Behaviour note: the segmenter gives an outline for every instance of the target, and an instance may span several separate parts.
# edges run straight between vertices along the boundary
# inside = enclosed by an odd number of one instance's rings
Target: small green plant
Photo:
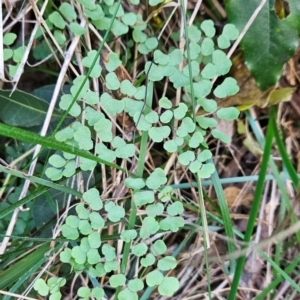
[[[60,252],[60,260],[71,265],[73,272],[86,272],[90,278],[100,278],[115,271],[109,280],[111,287],[117,289],[118,299],[138,299],[138,293],[146,287],[158,287],[158,292],[163,296],[171,296],[177,291],[179,284],[177,278],[164,273],[177,267],[176,257],[166,254],[167,248],[163,238],[157,238],[150,244],[148,238],[154,238],[158,232],[177,232],[186,225],[183,216],[184,208],[182,202],[174,196],[172,187],[167,185],[168,179],[162,168],[157,168],[147,175],[143,172],[146,155],[143,149],[148,139],[154,143],[163,143],[163,148],[170,153],[178,153],[178,162],[189,170],[199,178],[208,178],[215,170],[214,164],[209,161],[212,155],[206,143],[208,133],[226,143],[230,139],[216,127],[217,121],[215,117],[227,120],[235,120],[240,112],[235,108],[219,108],[216,101],[206,97],[212,94],[219,98],[235,95],[239,89],[235,80],[230,77],[225,77],[221,84],[213,86],[213,78],[226,75],[231,67],[231,62],[222,50],[230,47],[230,42],[239,36],[233,25],[227,24],[216,41],[214,37],[216,32],[213,22],[209,20],[204,21],[198,26],[185,27],[187,48],[183,51],[175,48],[165,53],[159,49],[159,42],[156,37],[148,36],[147,27],[140,15],[125,13],[120,6],[111,29],[113,35],[118,36],[127,33],[130,27],[134,42],[138,43],[138,51],[142,54],[153,52],[153,60],[145,63],[144,72],[148,79],[147,85],[119,79],[116,70],[122,63],[117,54],[110,51],[104,70],[99,65],[99,54],[96,50],[88,51],[81,64],[90,69],[88,75],[90,79],[101,77],[105,79],[105,90],[100,96],[91,89],[86,76],[81,75],[74,79],[70,94],[62,95],[59,107],[74,117],[84,117],[84,122],[76,122],[56,133],[55,138],[59,141],[87,151],[94,149],[100,159],[109,162],[114,162],[118,159],[127,159],[132,161],[138,155],[137,172],[127,176],[122,184],[131,191],[131,209],[127,218],[124,201],[104,200],[98,190],[93,187],[84,192],[82,201],[74,206],[76,213],[68,216],[61,228],[62,234],[67,240],[80,241]],[[83,171],[93,171],[96,166],[96,162],[81,158],[76,163],[76,157],[67,153],[60,154],[56,153],[49,158],[50,167],[46,170],[46,175],[52,180],[59,180],[63,177],[74,176],[77,166]],[[86,1],[80,1],[84,8],[84,13],[99,30],[107,30],[118,5],[112,1],[105,1],[101,5]],[[114,134],[113,129],[113,118],[122,113],[126,113],[132,118],[141,138],[140,150],[136,151],[135,141],[128,142],[125,138]],[[186,97],[175,106],[165,95],[159,99],[157,109],[153,110],[153,85],[164,79],[168,79],[175,89],[184,88]],[[110,224],[123,224],[119,241],[124,245],[121,254],[115,245],[102,240],[102,235]],[[63,16],[68,20],[75,19],[65,9],[66,4],[62,4],[58,12],[52,13],[49,17],[50,22],[62,29],[66,26]],[[92,289],[86,287],[78,290],[78,296],[86,300],[91,294],[97,299],[102,299],[105,291],[100,286]],[[129,279],[126,269],[126,264],[133,255],[143,271],[135,274],[134,278]],[[201,107],[206,113],[198,116],[194,110],[196,106]],[[137,218],[136,210],[144,209],[145,213]],[[121,100],[115,97],[122,94]],[[95,106],[100,107],[100,112]]]

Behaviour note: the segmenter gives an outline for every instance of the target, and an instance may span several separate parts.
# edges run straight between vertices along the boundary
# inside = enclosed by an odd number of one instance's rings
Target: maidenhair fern
[[[83,66],[92,69],[89,75],[90,79],[104,78],[105,90],[99,95],[91,89],[88,81],[82,86],[86,76],[81,75],[74,79],[69,93],[61,97],[59,107],[74,117],[84,117],[84,122],[77,122],[57,132],[55,136],[57,140],[86,151],[93,151],[104,161],[113,162],[117,159],[130,159],[137,155],[136,144],[120,136],[116,136],[113,130],[113,120],[118,114],[126,113],[132,118],[136,128],[141,134],[147,132],[151,142],[162,143],[165,150],[170,153],[177,153],[179,163],[202,178],[208,178],[215,170],[214,165],[207,161],[213,156],[206,143],[207,134],[211,134],[225,143],[230,139],[216,128],[217,122],[215,116],[221,119],[232,120],[238,117],[239,113],[236,108],[219,108],[216,101],[205,97],[213,95],[219,98],[230,96],[238,92],[237,82],[231,77],[225,78],[220,85],[213,85],[214,78],[227,74],[231,66],[231,62],[222,50],[230,47],[230,42],[238,37],[238,33],[234,26],[229,24],[225,26],[221,35],[215,39],[216,30],[211,20],[204,20],[199,27],[192,25],[187,28],[186,49],[170,49],[168,53],[163,52],[156,37],[148,35],[147,24],[140,14],[128,13],[120,6],[116,14],[117,19],[111,20],[118,5],[112,0],[105,0],[99,3],[89,0],[77,0],[74,6],[65,2],[47,18],[58,44],[64,45],[66,28],[75,36],[83,35],[87,31],[76,20],[76,12],[80,4],[88,21],[99,30],[107,30],[112,21],[112,34],[117,37],[130,32],[140,54],[153,53],[153,60],[146,63],[143,70],[149,82],[158,82],[166,78],[175,89],[183,88],[187,96],[176,106],[165,96],[158,100],[159,110],[153,110],[145,104],[147,86],[119,78],[116,71],[123,63],[115,52],[109,53],[103,70],[100,65],[96,50],[88,51],[82,61]],[[115,245],[102,240],[101,233],[110,224],[127,222],[124,202],[108,200],[103,201],[101,192],[94,188],[87,189],[80,202],[75,205],[75,214],[67,216],[61,228],[62,236],[73,241],[72,248],[67,247],[60,254],[60,260],[71,265],[73,272],[84,272],[91,278],[100,278],[114,271],[109,278],[109,285],[118,290],[118,299],[138,299],[138,294],[146,287],[158,287],[158,292],[163,296],[172,296],[180,286],[178,280],[166,273],[177,267],[176,258],[167,254],[167,246],[162,238],[157,238],[150,244],[150,239],[158,233],[169,232],[176,232],[186,224],[183,216],[184,208],[181,202],[172,200],[173,188],[167,185],[168,179],[162,168],[156,168],[145,178],[130,173],[124,181],[125,187],[131,191],[133,204],[138,209],[143,209],[145,213],[140,216],[141,224],[130,228],[126,227],[119,235],[120,242],[131,243],[130,253],[142,269],[141,273],[137,272],[131,277],[121,268]],[[76,156],[65,153],[56,153],[49,158],[50,166],[45,173],[51,180],[57,180],[74,175],[78,166],[83,170],[93,171],[97,163],[81,158],[77,167]],[[50,299],[60,299],[59,287],[66,283],[60,278],[56,278],[56,288],[52,289],[54,283],[40,279],[36,281],[34,288],[43,296],[50,294]],[[81,287],[76,294],[82,299],[87,299],[92,295],[96,300],[105,297],[104,289],[98,285],[93,288]],[[206,112],[200,115],[190,111],[198,105]],[[5,35],[4,44],[9,46],[15,36]],[[163,1],[149,1],[150,5],[155,6]],[[7,48],[6,57],[11,57],[11,53]],[[132,5],[137,5],[139,1],[131,0]],[[120,99],[116,99],[116,95],[122,95]],[[97,57],[97,64],[92,65]]]

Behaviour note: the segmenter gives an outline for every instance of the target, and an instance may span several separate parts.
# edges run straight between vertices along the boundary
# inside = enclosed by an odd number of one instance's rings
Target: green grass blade
[[[2,123],[0,123],[0,135],[7,136],[5,137],[14,138],[26,142],[34,144],[39,144],[44,147],[69,153],[74,154],[78,156],[98,162],[98,163],[106,165],[119,170],[125,173],[128,171],[115,164],[108,162],[97,157],[87,152],[66,144],[58,141],[50,137],[44,137],[32,132],[18,128],[13,127]]]
[[[6,270],[0,273],[0,289],[3,290],[20,278],[24,273],[25,272],[35,266],[37,262],[41,262],[41,264],[46,260],[45,255],[50,249],[50,244],[48,243],[44,245],[35,250],[31,253],[16,263]]]
[[[211,176],[211,177],[216,194],[217,198],[221,211],[222,217],[224,222],[224,226],[226,234],[229,239],[227,243],[228,247],[229,254],[233,254],[235,251],[235,246],[233,242],[234,237],[233,230],[233,226],[231,220],[227,203],[223,189],[217,172],[215,169],[215,171]],[[234,272],[236,267],[236,263],[235,259],[231,258],[230,261],[230,273]],[[211,158],[208,162],[213,163],[212,159]],[[228,270],[227,273],[229,273]]]
[[[253,201],[245,234],[244,239],[246,243],[250,241],[253,231],[258,211],[259,211],[261,197],[263,192],[265,179],[271,154],[272,145],[272,141],[274,136],[274,129],[272,125],[274,115],[272,113],[270,119],[268,126],[266,138],[266,141],[262,158],[261,169],[260,167],[259,177],[256,188]],[[231,289],[229,295],[229,300],[235,300],[240,278],[242,274],[244,267],[246,256],[242,255],[238,260],[237,266],[232,283]]]

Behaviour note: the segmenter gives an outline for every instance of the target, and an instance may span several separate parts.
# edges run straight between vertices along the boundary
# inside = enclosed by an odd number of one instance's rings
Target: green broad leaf
[[[130,81],[126,79],[121,82],[120,89],[122,94],[127,95],[130,97],[134,96],[136,94],[137,90],[137,89]]]
[[[49,18],[50,22],[58,28],[63,29],[65,28],[66,24],[64,20],[60,14],[56,11],[55,11],[49,15]]]
[[[85,102],[91,105],[94,105],[99,103],[99,97],[97,93],[93,91],[89,90],[88,90],[85,95],[84,99],[87,101]]]
[[[210,159],[211,157],[212,159],[212,152],[210,150],[206,149],[202,151],[201,151],[199,155],[198,153],[197,159],[198,161],[203,162],[204,162]]]
[[[160,99],[159,102],[159,106],[165,109],[171,109],[172,107],[172,102],[166,97],[164,97]]]
[[[60,254],[60,261],[64,263],[70,263],[71,257],[72,259],[71,252],[72,252],[71,249],[67,248],[65,248]]]
[[[104,289],[100,287],[96,287],[92,289],[91,295],[97,300],[103,299],[103,298],[105,294],[104,290],[102,290]],[[97,277],[101,277],[103,276],[99,276]]]
[[[171,198],[171,196],[173,192],[173,188],[170,186],[166,186],[162,189],[163,190],[159,192],[158,197],[162,202],[165,202],[170,200]]]
[[[214,43],[212,39],[207,37],[205,38],[204,38],[201,44],[201,54],[205,56],[208,56],[212,54],[215,49],[214,48]]]
[[[160,115],[160,121],[163,123],[167,124],[172,120],[173,116],[173,112],[169,110],[168,110],[164,112]]]
[[[77,17],[77,15],[73,6],[70,4],[66,2],[65,2],[60,5],[59,10],[66,19],[70,22],[73,20],[75,20]]]
[[[175,109],[174,110],[174,118],[178,120],[183,119],[185,116],[188,110],[188,108],[186,104],[184,103],[179,103],[178,107]]]
[[[142,242],[133,246],[132,247],[132,253],[137,256],[139,257],[145,255],[148,249],[148,247],[145,242]]]
[[[162,273],[158,270],[156,270],[149,272],[146,276],[146,281],[147,285],[151,287],[159,284],[162,283],[163,279],[164,278]]]
[[[163,139],[167,138],[170,135],[171,131],[170,127],[168,126],[162,126],[158,127],[151,127],[149,130],[149,135],[152,140],[157,143],[159,143],[163,141]]]
[[[217,129],[213,129],[211,132],[211,133],[213,136],[214,137],[221,140],[224,143],[230,143],[231,140],[230,139],[226,134]]]
[[[162,271],[166,271],[174,269],[177,265],[177,261],[176,261],[175,257],[171,256],[166,256],[162,258],[158,261],[157,267]]]
[[[118,296],[118,299],[121,300],[129,300],[127,299],[133,300],[137,300],[139,299],[137,293],[133,292],[130,290],[128,289],[130,288],[126,288],[120,292]],[[130,0],[132,4],[132,1],[134,5],[136,3],[140,1],[138,0]]]
[[[68,239],[75,240],[77,240],[79,236],[79,234],[78,230],[71,227],[65,224],[64,225],[63,224],[61,228],[62,234],[62,235]]]
[[[84,10],[84,14],[90,18],[90,19],[94,21],[96,20],[103,19],[105,15],[100,5],[98,4],[96,4],[94,9],[93,10],[85,9]]]
[[[152,51],[153,50],[158,46],[158,39],[155,37],[149,37],[151,38],[147,38],[145,42],[145,46],[150,50]]]
[[[156,256],[158,256],[162,255],[167,251],[167,247],[163,240],[157,240],[151,245],[150,249],[152,253]]]
[[[94,126],[94,128],[97,132],[99,136],[100,139],[104,142],[108,142],[112,141],[113,138],[112,133],[112,122],[109,120],[105,118],[104,119],[100,119]]]
[[[81,234],[86,235],[88,235],[93,231],[90,223],[88,220],[81,220],[79,223],[79,224],[78,228],[81,233]]]
[[[173,277],[164,277],[163,280],[158,287],[158,291],[160,295],[170,297],[179,289],[179,282],[177,278]]]
[[[137,19],[137,17],[135,13],[131,12],[129,13],[127,13],[122,16],[122,20],[125,25],[132,26],[136,23]]]
[[[157,65],[150,61],[148,61],[145,66],[145,72],[150,80],[154,82],[157,81],[161,81],[163,79],[164,75],[163,71],[162,73],[162,67],[161,69],[159,65]]]
[[[126,280],[126,278],[124,274],[118,274],[110,276],[109,281],[110,285],[115,288],[119,286],[123,286],[125,284]]]
[[[109,8],[109,13],[112,15],[114,15],[118,6],[118,3],[116,2],[112,4]],[[120,5],[116,14],[116,17],[122,17],[124,15],[124,11],[122,5]]]
[[[136,279],[131,279],[128,283],[128,289],[133,292],[137,292],[141,290],[143,290],[144,286],[144,284],[142,280],[138,278],[134,278]]]
[[[118,78],[114,72],[111,72],[107,74],[105,78],[107,88],[111,90],[116,90],[120,88],[120,83]]]
[[[48,161],[53,167],[57,168],[61,168],[66,165],[66,160],[59,155],[57,154],[55,154],[51,156]]]
[[[198,116],[200,117],[196,117],[196,121],[200,126],[201,127],[205,129],[215,127],[217,126],[217,122],[214,118],[206,117]]]
[[[12,126],[27,127],[39,126],[39,125],[43,124],[49,106],[48,102],[42,99],[22,91],[17,90],[10,96],[11,91],[5,90],[0,90],[0,118],[3,122]],[[62,118],[62,114],[59,110],[55,109],[54,110],[51,121],[54,122],[58,122]]]
[[[190,26],[188,26],[188,38],[193,42],[199,42],[199,41],[201,37],[201,32],[196,26],[192,25]]]
[[[115,150],[115,153],[116,157],[124,159],[126,159],[130,157],[133,157],[135,153],[135,145],[133,144],[126,144],[125,146],[119,147]]]
[[[81,297],[89,297],[91,291],[90,288],[86,287],[80,287],[77,292],[77,295]]]
[[[164,147],[165,150],[171,153],[173,153],[177,151],[178,146],[175,141],[176,140],[170,140],[165,142],[163,147]]]
[[[180,153],[178,157],[178,161],[183,165],[186,166],[190,164],[190,162],[194,161],[195,159],[195,155],[193,151],[188,150],[185,152]]]
[[[183,56],[180,50],[181,49],[175,49],[170,53],[168,54],[169,58],[169,64],[173,66],[177,66],[182,62],[183,58]]]
[[[147,267],[153,265],[155,262],[155,256],[152,254],[150,253],[146,255],[146,257],[141,259],[141,265],[145,267]]]
[[[65,225],[66,224],[71,227],[75,229],[77,229],[79,225],[80,219],[76,216],[71,215],[67,217],[65,221]]]
[[[150,237],[152,235],[156,233],[159,229],[159,224],[154,217],[153,217],[148,216],[143,219],[142,226],[140,230],[139,234],[142,239],[146,239]]]
[[[203,164],[199,172],[200,179],[201,178],[208,178],[215,172],[215,168],[214,164],[210,163],[205,163],[207,164]]]
[[[112,72],[116,70],[122,63],[122,62],[119,58],[119,57],[116,53],[112,52],[111,51],[108,55],[108,61],[105,65],[108,72]]]
[[[193,85],[194,90],[194,94],[196,98],[203,98],[207,96],[211,92],[213,85],[211,81],[206,79],[203,79],[198,82],[194,82]],[[189,84],[186,88],[186,89],[189,93],[191,92],[191,88]]]
[[[139,178],[126,178],[124,181],[125,186],[134,190],[140,190],[145,187],[145,183],[143,179]]]
[[[154,193],[151,191],[138,191],[134,193],[134,198],[133,196],[134,201],[137,206],[142,206],[146,204],[153,203],[155,199],[154,197]]]
[[[92,188],[90,189],[84,193],[83,194],[83,198],[86,203],[88,203],[88,204],[92,210],[96,210],[97,211],[103,208],[103,203],[102,201],[98,190],[94,188]]]
[[[134,29],[132,33],[133,40],[137,43],[144,43],[146,40],[147,39],[147,35],[142,31],[137,29]]]
[[[198,131],[199,132],[194,132],[190,140],[189,141],[189,147],[194,148],[198,148],[200,144],[204,141],[204,138],[202,134]]]
[[[299,27],[300,10],[298,1],[288,1],[289,5],[289,16],[283,19],[278,18],[274,9],[274,1],[267,1],[247,32],[240,44],[243,51],[243,55],[247,65],[252,75],[255,79],[260,89],[264,90],[276,84],[281,75],[283,66],[292,56],[295,52],[298,44],[299,32]],[[236,1],[228,0],[226,3],[226,9],[229,21],[236,26],[239,31],[242,31],[244,27],[256,9],[260,2],[259,0],[252,1],[242,0],[237,5]]]
[[[191,61],[190,65],[187,65],[183,68],[183,74],[188,77],[189,77],[189,66],[190,66],[192,72],[191,77],[193,78],[198,76],[200,72],[200,67],[198,62],[196,61]],[[202,77],[203,75],[203,70],[201,73]]]
[[[108,273],[112,271],[118,270],[119,266],[119,263],[118,262],[114,260],[115,261],[108,261],[104,264],[104,268],[107,274]]]
[[[226,108],[220,108],[217,112],[217,114],[216,114],[218,118],[226,120],[233,120],[237,119],[240,113],[240,112],[237,108],[233,107],[228,107]]]
[[[177,201],[173,203],[167,207],[167,213],[172,216],[174,216],[182,214],[184,211],[184,209],[182,203],[179,201]]]
[[[138,101],[131,99],[127,97],[126,97],[122,99],[123,101],[125,106],[124,111],[128,113],[131,117],[135,117],[133,116],[137,115],[137,119],[139,115],[141,115],[142,110],[144,106],[144,102],[140,101]]]
[[[88,240],[90,247],[94,249],[98,249],[100,247],[101,243],[100,233],[99,233],[95,231],[91,233],[88,236]]]
[[[202,164],[200,161],[196,160],[192,162],[191,162],[188,168],[189,168],[189,170],[193,173],[199,172],[197,171],[201,168]]]
[[[216,111],[217,109],[217,102],[215,100],[203,98],[199,98],[201,99],[197,99],[197,103],[207,112],[212,113]]]
[[[156,204],[147,205],[146,210],[147,215],[153,217],[158,216],[162,214],[164,210],[164,208],[163,204],[159,203],[154,203]]]
[[[113,261],[115,259],[116,255],[116,249],[112,246],[111,246],[108,244],[104,244],[102,248],[102,252],[104,255],[106,260],[109,261]]]
[[[92,229],[96,230],[101,229],[104,227],[105,223],[104,219],[101,216],[98,212],[91,212],[89,215],[89,221],[90,219]]]
[[[116,205],[112,202],[107,202],[109,203],[105,204],[105,209],[108,213],[108,219],[112,222],[119,222],[125,215],[125,211],[123,207]]]
[[[221,98],[226,98],[224,97],[235,95],[239,90],[239,85],[238,87],[237,82],[234,78],[230,77],[227,77],[213,92],[216,97]]]
[[[57,132],[55,135],[56,140],[59,141],[64,142],[69,139],[72,139],[74,134],[74,130],[70,127],[67,127],[62,130]]]
[[[122,22],[117,19],[115,19],[113,24],[111,30],[115,36],[120,36],[125,34],[129,31],[129,27]]]
[[[116,100],[109,94],[105,92],[100,97],[100,105],[102,106],[106,113],[107,113],[112,116],[115,116],[120,113],[124,110],[125,106],[124,102],[121,100]]]
[[[145,120],[145,116],[139,112],[136,112],[134,116],[134,118],[133,118],[138,130],[147,131],[152,127],[152,124],[151,124]]]
[[[108,147],[102,143],[98,143],[95,148],[95,150],[98,155],[98,157],[104,160],[109,162],[113,162],[116,158],[116,155],[114,151],[110,149],[106,148]]]
[[[87,209],[86,209],[84,204],[82,203],[80,203],[76,205],[75,209],[79,218],[83,220],[84,219],[88,219],[90,215],[90,211]]]
[[[83,237],[85,238],[82,238],[80,242],[80,246],[79,246],[83,252],[87,253],[91,248],[87,237]]]
[[[214,51],[212,55],[212,62],[215,66],[217,69],[217,75],[224,75],[228,73],[232,65],[232,63],[230,59],[228,58],[224,52],[218,49]]]
[[[120,236],[123,241],[128,242],[132,241],[133,240],[137,237],[137,231],[133,229],[129,230],[125,230],[122,232]]]
[[[145,114],[145,119],[148,123],[153,124],[158,122],[159,118],[158,113],[155,111],[150,111],[146,116]]]
[[[62,96],[59,103],[59,107],[64,110],[65,110],[69,109],[69,107],[73,101],[73,96],[70,94],[66,94]],[[74,117],[78,117],[81,113],[81,108],[77,102],[75,101],[72,106],[70,110],[69,110],[69,114]],[[71,90],[73,88],[72,86]]]
[[[147,187],[150,189],[157,189],[162,185],[163,185],[167,182],[167,178],[162,168],[156,168],[150,175],[147,179],[146,182]]]
[[[200,27],[201,29],[207,37],[212,38],[215,36],[216,30],[214,26],[214,22],[211,20],[205,20],[201,23]]]
[[[87,253],[87,260],[88,264],[92,265],[98,263],[101,258],[98,252],[98,249],[90,249]]]
[[[57,42],[59,45],[63,45],[66,41],[66,37],[63,32],[59,30],[55,30],[54,33],[54,37]]]
[[[77,2],[81,3],[84,7],[85,8],[91,10],[95,9],[95,5],[96,6],[94,2],[95,1],[89,0],[77,0]]]
[[[8,46],[12,45],[15,41],[17,37],[18,36],[14,33],[6,33],[3,37],[3,44],[7,46]]]
[[[136,93],[134,94],[134,98],[138,100],[143,100],[145,98],[146,94],[146,86],[144,85],[142,85],[138,87]]]
[[[195,42],[191,42],[190,41],[189,46],[190,59],[193,60],[197,59],[198,56],[201,52],[201,48],[199,44]],[[188,57],[188,49],[186,49],[184,54],[187,59]]]
[[[41,296],[47,296],[49,293],[49,288],[45,281],[43,280],[45,279],[40,278],[36,280],[33,287]]]
[[[97,55],[97,51],[96,50],[92,50],[88,52],[87,56],[83,58],[82,63],[85,67],[90,68]],[[94,66],[91,72],[90,77],[94,78],[98,78],[101,74],[102,69],[99,63],[99,57],[98,57]],[[88,89],[88,84],[87,87]],[[83,98],[85,98],[84,96]]]
[[[230,41],[226,36],[222,35],[220,36],[219,36],[217,40],[218,46],[221,49],[225,49],[229,47],[230,45]]]
[[[183,72],[177,69],[176,69],[173,74],[169,77],[170,80],[173,84],[174,88],[179,88],[188,85],[190,81],[189,77],[184,75]]]
[[[76,170],[76,165],[75,160],[71,160],[67,162],[63,171],[63,176],[69,178],[67,177],[71,177],[75,174]]]
[[[50,167],[45,171],[46,176],[52,180],[55,181],[60,180],[63,176],[63,171],[62,169],[58,169]]]
[[[212,79],[216,76],[218,75],[217,68],[214,64],[210,63],[208,63],[203,69],[201,72],[201,76],[205,79]]]
[[[232,24],[226,24],[223,29],[222,34],[223,35],[227,37],[228,39],[232,41],[237,39],[239,35],[239,32],[236,27]]]
[[[173,217],[169,216],[171,217],[166,217],[166,218],[160,221],[159,226],[161,230],[168,231],[177,232],[180,228],[184,226],[184,222],[185,223],[183,218],[178,216],[174,217]]]
[[[104,114],[98,111],[97,111],[93,108],[89,106],[87,106],[85,110],[85,117],[87,121],[88,119],[88,123],[90,126],[94,126],[101,118],[104,118]]]
[[[4,62],[5,61],[6,61],[13,57],[13,50],[9,49],[3,49]]]
[[[73,97],[75,97],[79,90],[80,90],[78,97],[78,99],[80,98],[84,98],[85,94],[89,88],[89,83],[87,80],[84,84],[82,88],[81,87],[81,86],[85,80],[85,76],[83,75],[78,75],[74,81],[73,80],[73,85],[70,90]]]
[[[75,22],[71,22],[69,26],[72,33],[76,36],[80,36],[85,34],[87,30],[85,27],[83,27],[79,24]]]
[[[154,62],[157,64],[163,65],[167,65],[169,63],[169,59],[170,59],[168,55],[164,54],[163,52],[159,50],[155,50],[154,53]]]
[[[14,50],[13,57],[13,61],[17,63],[20,63],[21,62],[26,49],[26,47],[25,46],[21,46],[19,47]]]

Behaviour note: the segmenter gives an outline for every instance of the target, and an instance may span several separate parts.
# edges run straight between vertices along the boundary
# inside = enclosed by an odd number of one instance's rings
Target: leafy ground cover
[[[1,153],[0,224],[0,292],[4,299],[172,299],[295,299],[300,295],[299,275],[299,255],[298,157],[299,95],[296,87],[299,82],[299,60],[298,45],[300,9],[296,1],[256,1],[237,4],[233,1],[220,2],[150,1],[77,0],[73,1],[32,2],[2,7],[1,57],[0,124]]]

